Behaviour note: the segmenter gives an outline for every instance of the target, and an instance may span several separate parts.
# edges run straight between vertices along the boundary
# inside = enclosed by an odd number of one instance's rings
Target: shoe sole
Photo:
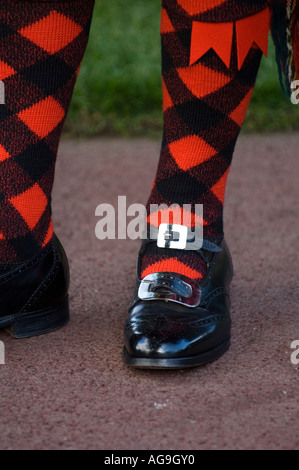
[[[49,308],[33,312],[24,312],[0,318],[0,329],[3,329],[13,337],[19,339],[41,335],[60,329],[68,323],[70,317],[69,312],[69,306],[68,297],[58,304]]]
[[[204,365],[217,360],[221,357],[229,350],[231,343],[230,339],[216,348],[196,356],[176,358],[163,359],[155,358],[143,358],[130,356],[125,347],[123,353],[123,362],[127,365],[134,368],[141,369],[168,369],[170,370],[186,368],[190,368]]]

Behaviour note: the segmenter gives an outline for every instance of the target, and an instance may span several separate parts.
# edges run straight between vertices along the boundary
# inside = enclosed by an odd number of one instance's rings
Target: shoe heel
[[[23,313],[18,316],[10,327],[5,330],[13,337],[18,339],[30,337],[45,334],[63,327],[68,323],[70,317],[69,312],[69,302],[67,297],[61,303],[46,309],[33,312]]]

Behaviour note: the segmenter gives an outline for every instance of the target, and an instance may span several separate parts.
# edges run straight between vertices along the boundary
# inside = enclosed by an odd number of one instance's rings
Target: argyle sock
[[[17,1],[13,0],[0,1],[0,78],[2,89],[2,102],[0,106],[0,270],[9,264],[20,263],[33,256],[49,243],[53,235],[53,227],[51,215],[51,195],[57,151],[62,128],[70,103],[75,82],[87,43],[94,0]]]
[[[193,217],[188,227],[193,228],[200,222],[195,216],[195,204],[203,204],[203,234],[205,239],[219,243],[223,237],[223,208],[226,184],[234,149],[253,90],[262,55],[261,48],[266,49],[269,25],[268,1],[204,0],[163,0],[161,28],[162,46],[162,72],[164,119],[164,128],[161,154],[156,177],[148,203],[148,224],[154,225],[151,205],[190,204]],[[147,247],[141,263],[141,278],[155,272],[167,271],[185,275],[200,282],[206,274],[206,262],[194,251],[185,251],[159,247],[154,242]],[[164,221],[162,212],[160,222]]]

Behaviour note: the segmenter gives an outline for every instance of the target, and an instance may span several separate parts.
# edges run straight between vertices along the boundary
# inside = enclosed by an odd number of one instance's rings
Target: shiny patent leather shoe
[[[39,335],[53,331],[65,325],[69,319],[68,291],[69,285],[69,268],[66,255],[58,239],[55,235],[52,240],[38,255],[0,276],[0,329],[4,329],[15,338],[24,338]]]
[[[148,242],[152,244],[153,240],[146,240],[143,244],[139,257],[136,289],[125,326],[125,345],[123,355],[124,363],[135,368],[160,369],[174,369],[198,366],[217,360],[230,348],[230,332],[231,328],[229,290],[233,274],[232,262],[228,247],[224,239],[218,246],[206,240],[197,254],[203,257],[207,264],[207,275],[200,285],[196,282],[184,276],[173,273],[165,272],[152,274],[140,281],[140,261]]]

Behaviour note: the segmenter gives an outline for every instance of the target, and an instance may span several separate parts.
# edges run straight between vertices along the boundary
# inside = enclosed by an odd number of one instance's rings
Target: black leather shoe
[[[231,328],[229,290],[233,274],[232,262],[228,247],[224,239],[218,246],[206,240],[198,255],[205,259],[208,268],[206,277],[200,285],[196,282],[178,274],[166,272],[149,275],[141,281],[140,276],[140,260],[147,244],[153,241],[147,240],[142,246],[139,258],[136,289],[125,326],[125,344],[123,356],[125,364],[137,368],[160,369],[171,369],[191,367],[202,365],[218,359],[230,348],[230,332]]]
[[[68,292],[69,284],[69,268],[66,255],[58,239],[55,235],[52,241],[35,257],[24,263],[19,265],[12,270],[0,276],[0,328],[5,328],[14,338],[22,338],[34,336],[50,332],[60,328],[68,322],[69,318]]]

